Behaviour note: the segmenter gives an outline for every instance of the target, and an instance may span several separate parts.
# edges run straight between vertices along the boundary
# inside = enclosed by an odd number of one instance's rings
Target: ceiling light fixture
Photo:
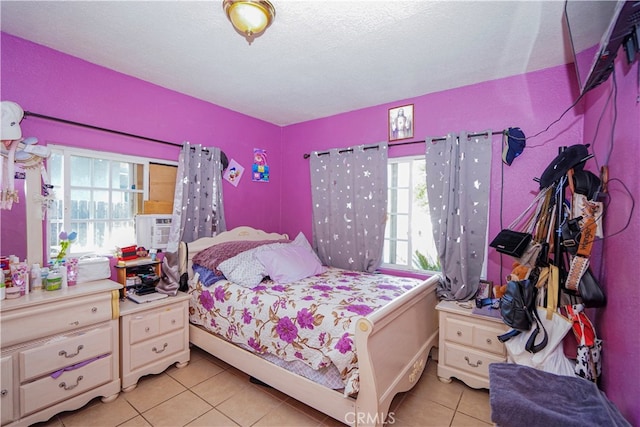
[[[275,17],[275,9],[269,1],[265,0],[223,0],[223,8],[228,18],[238,33],[244,36],[249,44],[258,36],[262,34],[271,24]]]

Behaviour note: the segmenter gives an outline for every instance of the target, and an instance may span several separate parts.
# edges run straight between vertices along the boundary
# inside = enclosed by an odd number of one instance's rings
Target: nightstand
[[[489,388],[489,363],[506,362],[506,350],[504,344],[499,341],[497,337],[510,329],[500,318],[472,314],[472,308],[463,307],[474,302],[461,304],[454,301],[441,301],[436,308],[439,312],[439,356],[437,372],[440,381],[447,383],[451,381],[451,377],[456,377],[471,387],[476,388]]]
[[[177,368],[185,367],[190,359],[188,324],[188,309],[190,295],[181,292],[174,296],[170,296],[161,300],[139,304],[127,299],[120,301],[120,331],[121,349],[120,372],[122,391],[127,392],[135,389],[138,379],[144,375],[161,373],[174,362]]]

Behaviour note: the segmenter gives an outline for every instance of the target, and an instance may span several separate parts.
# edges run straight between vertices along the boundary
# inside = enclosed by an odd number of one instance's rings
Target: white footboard
[[[358,321],[356,328],[356,342],[359,368],[360,388],[356,406],[357,425],[381,425],[387,415],[390,404],[396,394],[411,389],[420,377],[426,365],[430,350],[438,344],[438,318],[435,308],[437,301],[435,290],[439,279],[435,276],[426,281],[423,285],[412,290],[382,309]]]
[[[194,325],[190,325],[190,339],[191,343],[250,375],[343,423],[356,426],[382,425],[394,396],[413,387],[423,372],[431,348],[436,346],[438,341],[438,319],[435,308],[437,301],[435,293],[438,277],[432,277],[420,286],[406,293],[380,311],[358,321],[355,338],[359,367],[360,389],[357,399],[344,397],[342,393],[327,388],[275,365]]]

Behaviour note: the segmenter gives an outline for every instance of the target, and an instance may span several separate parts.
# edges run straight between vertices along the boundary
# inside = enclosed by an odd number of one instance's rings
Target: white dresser
[[[124,392],[132,391],[136,386],[138,379],[143,375],[161,373],[171,364],[176,363],[176,367],[181,368],[187,365],[190,359],[188,324],[189,295],[179,291],[178,295],[151,302],[139,304],[129,300],[124,300],[120,303],[121,327],[121,372],[122,388]]]
[[[509,329],[500,318],[472,314],[472,308],[466,308],[454,301],[441,301],[436,308],[439,312],[439,347],[437,375],[442,382],[451,382],[451,377],[455,377],[474,388],[489,388],[489,375],[488,368],[490,363],[506,362],[506,349],[497,337]],[[473,304],[472,300],[465,305]]]
[[[106,279],[81,284],[61,290],[35,292],[14,300],[3,300],[0,304],[1,354],[1,425],[28,425],[47,420],[59,412],[77,409],[96,397],[103,397],[103,402],[109,402],[116,399],[120,390],[119,363],[119,283]]]

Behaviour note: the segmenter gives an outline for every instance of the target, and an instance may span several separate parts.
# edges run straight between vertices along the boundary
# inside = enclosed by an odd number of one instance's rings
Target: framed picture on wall
[[[414,132],[414,105],[412,104],[402,106],[389,109],[388,121],[389,137],[389,141],[392,141],[413,138]]]

